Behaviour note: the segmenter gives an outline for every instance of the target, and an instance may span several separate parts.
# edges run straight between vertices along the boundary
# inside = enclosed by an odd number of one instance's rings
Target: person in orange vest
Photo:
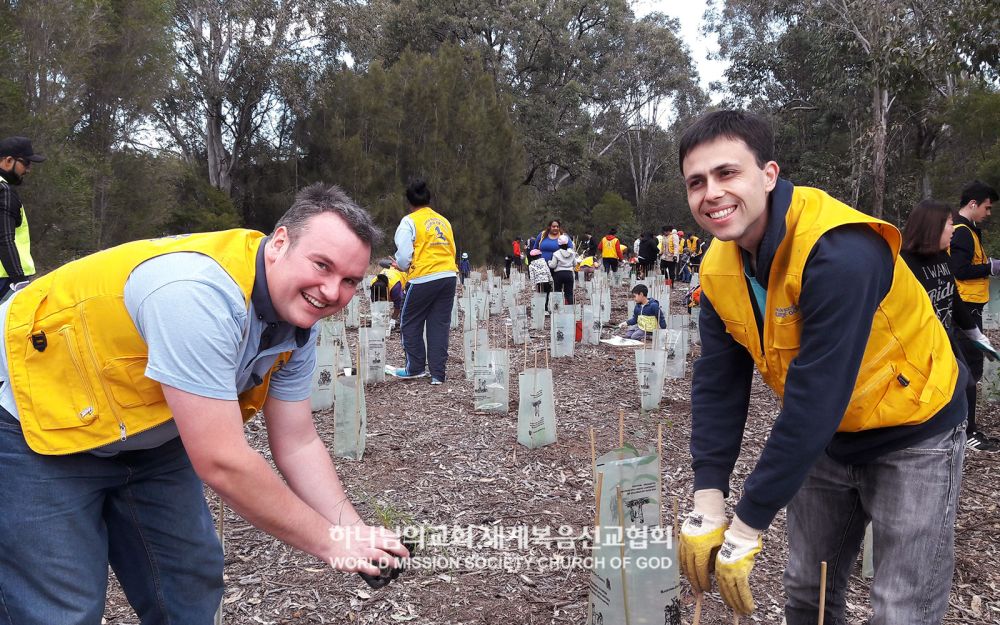
[[[714,240],[701,262],[700,356],[693,366],[691,446],[695,503],[680,532],[679,554],[682,570],[696,593],[710,591],[714,576],[724,601],[742,616],[755,610],[750,575],[757,554],[770,543],[762,537],[780,510],[787,506],[788,563],[783,576],[786,600],[783,613],[788,625],[815,624],[821,585],[827,589],[824,620],[843,623],[848,580],[869,520],[875,529],[874,556],[879,568],[871,589],[873,622],[941,623],[947,609],[954,566],[954,532],[964,453],[967,369],[959,364],[927,294],[900,256],[902,237],[893,225],[851,208],[818,189],[797,186],[779,177],[770,122],[749,112],[722,110],[702,116],[684,131],[679,142],[679,159],[692,217]],[[746,427],[755,367],[781,401],[763,450],[738,493],[730,520],[725,504]],[[826,580],[820,580],[820,561],[830,562]]]
[[[433,385],[443,384],[446,378],[451,313],[457,284],[456,246],[450,221],[430,206],[431,193],[424,179],[416,178],[410,181],[405,194],[410,213],[401,220],[394,237],[396,248],[395,260],[399,268],[407,272],[407,294],[400,317],[400,330],[406,361],[404,366],[393,371],[396,377],[410,379],[425,377],[429,374]],[[425,327],[427,344],[424,343]]]
[[[610,273],[618,270],[618,264],[623,258],[623,253],[622,246],[616,235],[617,233],[616,229],[612,228],[609,233],[598,244],[598,251],[601,256],[605,273]]]
[[[249,523],[338,570],[379,575],[377,560],[408,556],[395,532],[366,525],[349,499],[324,443],[317,434],[310,405],[311,378],[316,365],[317,323],[343,309],[355,294],[381,234],[369,215],[338,188],[317,183],[302,190],[269,236],[252,230],[231,230],[134,241],[75,260],[31,282],[0,305],[5,324],[0,369],[0,449],[4,482],[0,492],[0,621],[19,623],[101,623],[110,564],[141,622],[211,624],[224,593],[223,554],[205,498],[206,484]],[[261,410],[275,469],[245,438],[243,425]]]

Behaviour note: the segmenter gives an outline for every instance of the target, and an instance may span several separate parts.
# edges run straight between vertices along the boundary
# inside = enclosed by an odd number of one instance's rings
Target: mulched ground
[[[625,411],[626,439],[641,447],[656,446],[657,425],[663,426],[665,472],[663,481],[668,497],[678,497],[681,513],[691,507],[690,432],[690,375],[667,386],[659,410],[640,414],[632,349],[577,345],[574,358],[552,359],[559,441],[534,451],[517,444],[517,373],[523,365],[523,352],[512,349],[511,410],[508,414],[475,413],[472,403],[472,383],[464,380],[461,329],[452,332],[447,384],[431,387],[426,380],[393,380],[367,387],[368,439],[363,462],[335,459],[338,471],[363,517],[374,519],[377,513],[450,528],[531,526],[572,527],[576,535],[593,523],[594,508],[589,429],[595,429],[598,455],[617,445],[619,408]],[[225,519],[226,581],[224,624],[374,623],[453,624],[578,624],[587,622],[588,573],[578,568],[540,571],[535,567],[517,569],[526,556],[584,555],[580,541],[546,547],[533,540],[504,563],[501,550],[429,547],[424,555],[494,557],[492,569],[475,560],[456,567],[411,569],[385,589],[371,590],[359,577],[338,572],[256,530],[227,510]],[[1000,623],[1000,571],[997,540],[1000,524],[995,493],[1000,473],[1000,454],[968,453],[956,533],[956,571],[946,624]],[[784,598],[780,580],[787,556],[782,512],[765,536],[763,549],[751,578],[758,610],[743,622],[780,623]],[[779,406],[774,395],[757,379],[744,444],[732,483],[737,493],[756,460]],[[849,623],[865,623],[870,616],[867,581],[860,578],[860,559],[848,599]],[[104,621],[118,625],[138,622],[113,579]],[[715,593],[707,596],[701,623],[733,623],[732,615]],[[994,405],[980,407],[982,430],[1000,435],[1000,408]],[[247,434],[253,445],[267,457],[266,434],[259,419],[248,424]],[[627,291],[621,287],[614,289],[613,323],[626,318]],[[318,430],[333,447],[332,411],[315,414]],[[491,340],[495,348],[505,337],[504,316],[490,318]],[[402,363],[402,351],[394,332],[387,362]],[[684,623],[692,622],[693,599],[684,583]],[[675,289],[671,312],[682,313],[681,291]],[[532,347],[542,349],[549,333],[534,333]],[[214,508],[219,499],[209,493]]]

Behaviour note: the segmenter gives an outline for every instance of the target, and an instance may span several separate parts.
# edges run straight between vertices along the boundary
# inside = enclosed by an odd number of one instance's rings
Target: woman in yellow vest
[[[693,366],[691,447],[694,473],[694,508],[682,528],[679,544],[682,570],[696,592],[710,591],[713,568],[724,601],[742,615],[755,609],[750,584],[755,555],[765,546],[762,535],[782,508],[787,507],[788,564],[784,573],[787,625],[815,624],[818,609],[820,561],[829,561],[825,621],[843,622],[847,581],[869,520],[876,529],[874,549],[879,568],[871,595],[875,622],[939,624],[948,607],[952,575],[955,516],[964,453],[965,367],[960,367],[926,293],[899,256],[901,237],[896,227],[846,206],[818,189],[799,187],[779,178],[769,121],[742,111],[723,111],[706,114],[684,132],[680,141],[680,163],[692,215],[699,226],[715,238],[701,265],[701,355]],[[755,425],[770,428],[766,445],[740,491],[730,525],[725,503],[746,426],[758,417],[749,414],[754,368],[782,401],[778,416]]]
[[[431,193],[423,179],[417,178],[410,182],[405,193],[410,212],[401,220],[394,237],[397,250],[395,256],[397,266],[407,273],[407,289],[400,317],[400,328],[406,360],[405,366],[394,371],[396,377],[408,379],[426,377],[429,368],[432,385],[442,384],[446,378],[450,322],[457,281],[456,246],[450,221],[430,207]],[[424,345],[425,326],[427,341]]]

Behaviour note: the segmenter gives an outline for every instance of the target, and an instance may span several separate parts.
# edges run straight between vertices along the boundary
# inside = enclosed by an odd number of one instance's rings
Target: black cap
[[[8,156],[27,160],[33,162],[42,162],[46,160],[44,156],[33,152],[31,141],[25,137],[8,137],[0,140],[0,158]]]

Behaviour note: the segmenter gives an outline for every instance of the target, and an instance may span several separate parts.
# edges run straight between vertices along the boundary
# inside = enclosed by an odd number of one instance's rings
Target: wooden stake
[[[622,565],[621,572],[623,603],[625,618],[625,625],[629,625],[630,621],[629,614],[629,606],[627,588],[627,574],[625,564],[625,541],[623,537],[620,547],[620,552]],[[622,495],[620,485],[616,490],[619,521],[622,531],[622,535],[624,538],[625,530]]]
[[[662,424],[658,424],[657,431],[658,471],[657,469],[658,487],[658,498],[662,505],[663,500],[663,463],[662,440]],[[659,514],[658,523],[659,527],[663,528],[663,505],[658,506]]]
[[[360,437],[361,424],[360,407],[361,395],[363,391],[364,379],[361,375],[361,346],[362,334],[359,328],[359,334],[357,351],[358,365],[358,375],[355,381],[356,385],[355,425],[356,440],[355,443],[355,450],[357,450]],[[367,341],[367,336],[364,337]],[[366,347],[366,352],[368,351]]]
[[[619,448],[624,447],[624,409],[620,409],[619,414]]]
[[[700,625],[701,613],[703,602],[704,595],[703,591],[696,594],[696,599],[694,611],[693,621],[692,625]]]
[[[217,531],[223,555],[225,555],[224,520],[224,503],[220,495],[218,496],[219,504],[219,513],[217,527]],[[224,601],[220,599],[220,603],[214,617],[214,625],[222,625],[223,621],[223,609]]]
[[[676,495],[673,499],[673,533],[672,540],[676,540],[679,535],[679,501]]]
[[[589,430],[590,438],[590,442],[592,461],[592,474],[595,480],[595,487],[596,485],[597,476],[596,461],[596,441],[595,434],[593,426],[590,426]]]
[[[603,473],[597,475],[597,479],[595,493],[596,504],[595,509],[595,527],[600,527],[601,513],[601,500],[603,484]]]
[[[818,625],[824,625],[825,611],[826,588],[827,572],[827,562],[822,560],[821,565],[820,596],[819,597],[819,606]]]

